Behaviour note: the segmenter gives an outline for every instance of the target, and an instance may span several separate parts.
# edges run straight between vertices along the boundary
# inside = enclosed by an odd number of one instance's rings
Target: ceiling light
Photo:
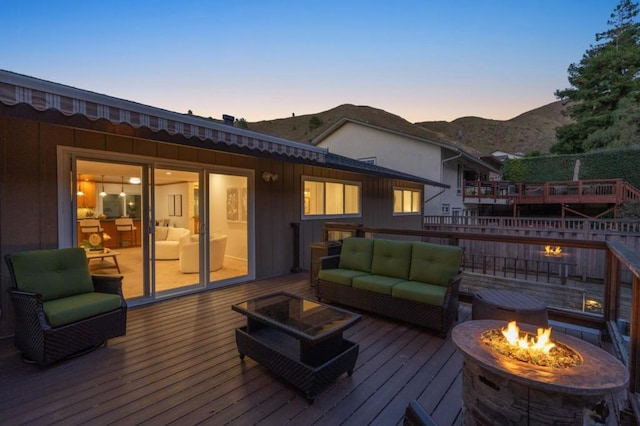
[[[104,185],[104,175],[102,175],[102,190],[99,194],[100,197],[104,197],[108,194],[105,192]]]
[[[121,177],[121,193],[118,195],[123,198],[126,197],[126,192],[125,194],[123,185],[124,181],[124,177]]]
[[[141,179],[138,177],[130,177],[129,179],[129,183],[132,184],[139,184],[141,183]]]
[[[81,177],[80,175],[78,181],[77,186],[78,184],[77,191],[77,196],[82,196],[84,195],[84,191],[83,193],[81,185],[80,179],[81,181]]]

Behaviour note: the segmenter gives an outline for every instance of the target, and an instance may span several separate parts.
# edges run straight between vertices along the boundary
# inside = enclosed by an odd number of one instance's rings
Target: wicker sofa
[[[461,278],[460,267],[462,259],[463,249],[459,247],[417,242],[352,237],[344,240],[340,254],[321,258],[316,287],[316,294],[319,300],[334,302],[416,324],[437,331],[442,335],[447,335],[457,315],[459,286]]]

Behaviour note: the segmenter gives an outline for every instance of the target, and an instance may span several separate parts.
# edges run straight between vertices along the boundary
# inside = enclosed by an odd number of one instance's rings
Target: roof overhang
[[[258,133],[201,118],[169,111],[121,99],[31,77],[0,69],[0,102],[8,106],[27,105],[38,111],[56,110],[66,116],[80,115],[94,121],[105,119],[114,124],[127,124],[134,128],[145,128],[155,132],[165,131],[170,135],[181,135],[188,139],[194,137],[213,144],[221,144],[315,162],[324,163],[327,150],[305,144]]]

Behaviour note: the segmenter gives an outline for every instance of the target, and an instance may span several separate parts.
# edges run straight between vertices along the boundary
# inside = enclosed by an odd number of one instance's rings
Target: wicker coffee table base
[[[343,348],[338,355],[317,366],[311,366],[300,361],[296,352],[297,340],[272,329],[262,333],[255,333],[249,334],[246,327],[236,328],[236,341],[241,360],[248,356],[275,374],[302,391],[308,399],[312,403],[323,388],[334,381],[342,374],[346,372],[351,375],[355,366],[359,351],[359,344],[343,339]]]

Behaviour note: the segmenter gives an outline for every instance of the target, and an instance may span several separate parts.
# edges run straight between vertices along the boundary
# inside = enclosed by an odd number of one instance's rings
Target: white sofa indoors
[[[156,259],[163,260],[175,260],[179,259],[180,252],[184,244],[188,243],[189,239],[190,231],[184,228],[168,227],[155,227],[155,251]]]
[[[199,246],[198,235],[192,235],[189,242],[183,245],[180,254],[180,271],[183,273],[195,273],[199,272]],[[226,249],[227,235],[215,232],[211,236],[209,242],[210,272],[216,271],[222,268]]]

